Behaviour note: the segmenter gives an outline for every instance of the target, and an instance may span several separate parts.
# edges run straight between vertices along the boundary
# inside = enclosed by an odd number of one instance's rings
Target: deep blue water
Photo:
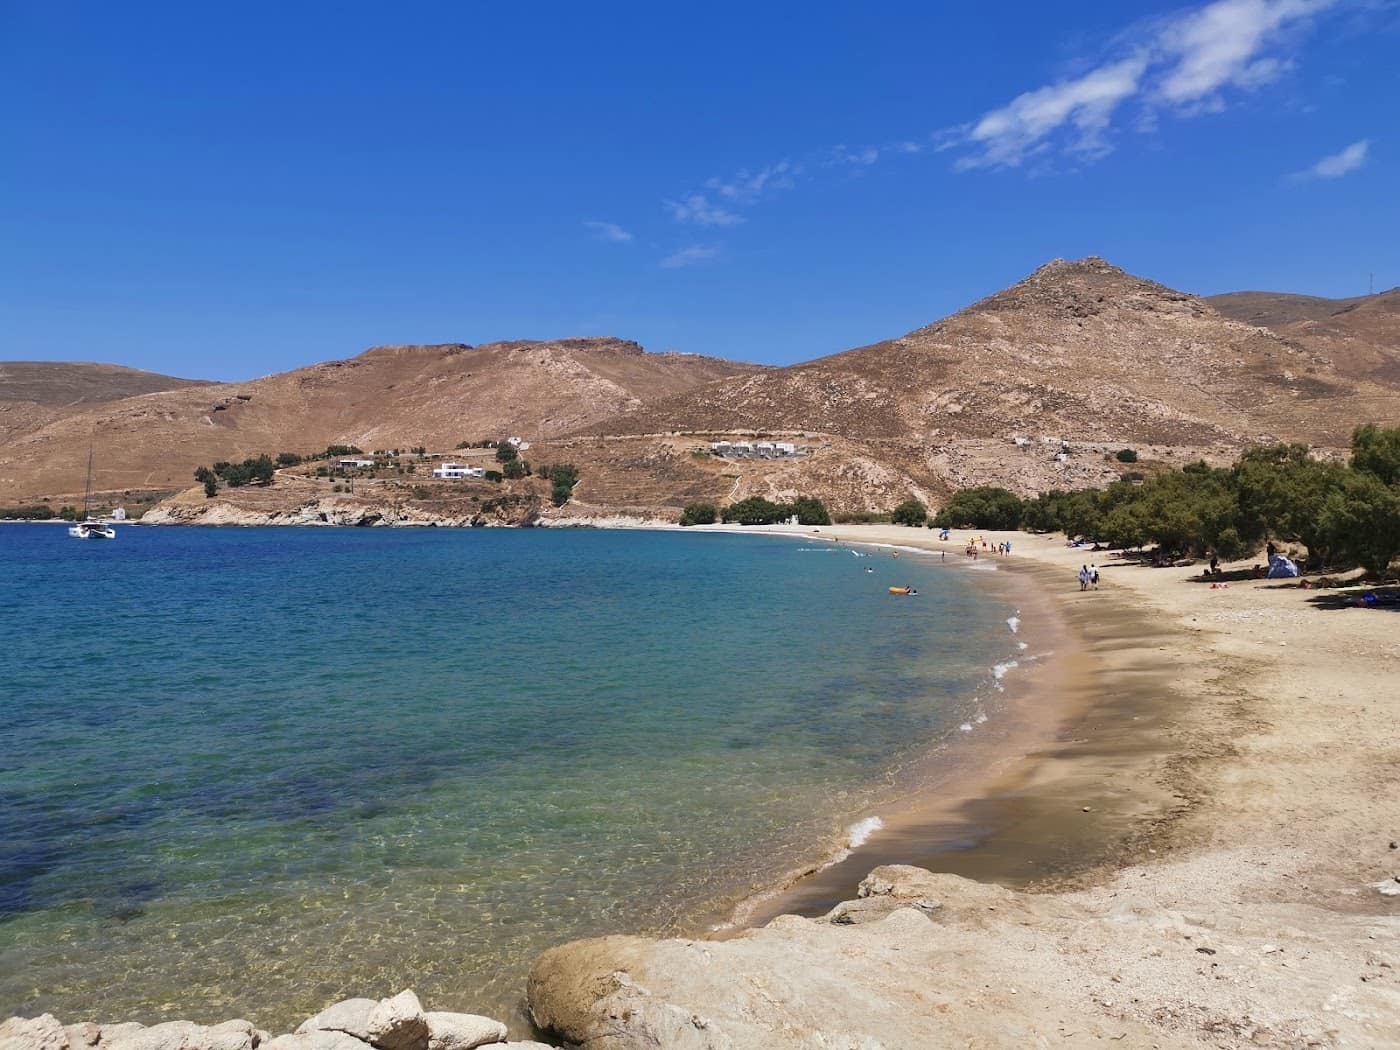
[[[304,1016],[340,994],[386,994],[411,985],[435,1008],[485,1009],[516,997],[528,958],[553,942],[592,933],[681,929],[832,843],[887,769],[967,718],[987,684],[988,651],[972,662],[957,640],[1005,630],[1006,609],[974,591],[975,574],[910,557],[863,556],[814,541],[671,533],[576,530],[121,529],[115,543],[74,542],[61,527],[0,525],[0,1015],[49,1009],[63,1017],[247,1016],[270,1025]],[[911,582],[919,598],[892,599],[886,587]]]

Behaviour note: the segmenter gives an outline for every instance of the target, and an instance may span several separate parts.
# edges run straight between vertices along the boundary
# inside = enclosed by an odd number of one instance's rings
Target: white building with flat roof
[[[457,480],[473,478],[485,478],[486,468],[453,462],[447,462],[433,469],[432,476],[438,479]]]

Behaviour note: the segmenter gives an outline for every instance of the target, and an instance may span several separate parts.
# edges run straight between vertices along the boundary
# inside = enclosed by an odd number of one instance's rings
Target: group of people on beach
[[[1081,592],[1091,589],[1097,590],[1100,582],[1100,575],[1096,565],[1082,565],[1079,574],[1079,582]]]
[[[974,560],[978,558],[980,551],[986,551],[990,553],[1005,556],[1011,553],[1012,543],[1007,541],[990,544],[985,538],[979,537],[969,538],[965,553]]]

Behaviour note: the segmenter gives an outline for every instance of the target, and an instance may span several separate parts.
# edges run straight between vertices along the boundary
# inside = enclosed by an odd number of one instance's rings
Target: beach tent
[[[1282,555],[1272,555],[1270,559],[1270,567],[1267,574],[1268,578],[1298,578],[1300,574],[1297,564]]]

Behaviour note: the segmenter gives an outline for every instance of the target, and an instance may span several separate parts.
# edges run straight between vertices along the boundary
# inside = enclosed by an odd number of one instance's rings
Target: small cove
[[[340,996],[387,994],[409,984],[435,1006],[511,1014],[531,956],[553,943],[594,933],[681,931],[835,846],[901,764],[974,723],[996,684],[990,670],[1016,650],[1007,622],[1015,609],[981,589],[976,575],[920,559],[814,543],[652,532],[489,530],[126,529],[112,546],[70,544],[53,527],[0,527],[4,599],[17,617],[0,663],[7,747],[0,761],[0,1011],[136,1019],[248,1017],[269,1028],[292,1022]],[[891,598],[888,585],[917,585],[918,599]]]

